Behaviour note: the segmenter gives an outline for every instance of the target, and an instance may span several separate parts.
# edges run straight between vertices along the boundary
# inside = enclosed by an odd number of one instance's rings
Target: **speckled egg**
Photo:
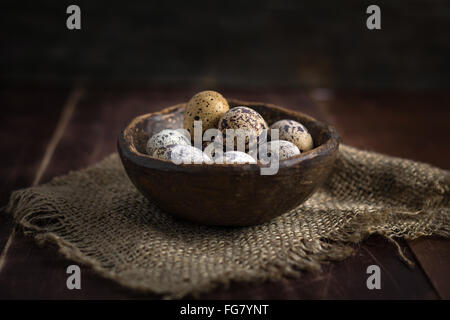
[[[165,129],[154,135],[149,139],[146,146],[146,150],[149,155],[153,155],[153,154],[156,149],[170,145],[191,145],[189,138],[182,133],[176,130],[172,129]]]
[[[212,141],[204,141],[202,145],[202,148],[203,152],[211,158],[215,158],[216,156],[216,150],[220,150],[223,154],[223,144]]]
[[[224,139],[224,145],[226,145],[226,129],[241,129],[245,131],[250,135],[257,137],[261,134],[264,129],[268,130],[268,125],[264,119],[259,113],[252,109],[244,106],[238,106],[231,109],[223,115],[219,121],[218,129],[222,132]],[[249,147],[249,138],[248,136],[245,137],[246,147],[247,151]],[[240,136],[237,133],[236,136]]]
[[[241,164],[252,163],[256,163],[256,160],[252,157],[246,153],[237,151],[229,151],[224,153],[222,157],[216,160],[216,163],[233,164]]]
[[[279,140],[285,140],[291,142],[296,145],[301,152],[307,151],[313,148],[314,145],[312,137],[309,133],[306,127],[300,123],[292,120],[281,120],[274,123],[270,128],[279,130]]]
[[[202,91],[192,97],[187,104],[184,116],[183,125],[184,129],[188,130],[193,140],[194,128],[194,121],[202,121],[202,134],[208,129],[217,127],[219,119],[230,109],[227,101],[220,93],[213,91]]]
[[[157,149],[153,152],[152,156],[159,159],[172,161],[177,164],[184,163],[211,163],[212,161],[208,156],[201,151],[201,150],[189,145],[169,145]]]
[[[265,145],[267,152],[268,156],[272,156],[273,152],[277,155],[279,160],[284,160],[300,154],[301,153],[298,147],[292,143],[288,141],[282,140],[276,140],[266,143]],[[263,154],[261,158],[265,158]],[[275,151],[272,150],[272,146],[273,147]]]

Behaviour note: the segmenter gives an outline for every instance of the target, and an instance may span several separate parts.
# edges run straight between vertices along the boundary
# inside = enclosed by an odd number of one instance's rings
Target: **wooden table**
[[[0,120],[0,137],[2,145],[0,205],[6,204],[12,190],[50,181],[52,177],[93,164],[116,150],[116,138],[121,128],[136,115],[153,111],[186,100],[201,88],[125,87],[83,85],[74,87],[36,86],[14,86],[3,88],[0,93],[3,114]],[[358,147],[430,163],[445,169],[450,169],[450,149],[448,129],[450,125],[450,94],[446,93],[332,91],[327,90],[259,89],[250,90],[218,88],[225,96],[254,101],[264,101],[299,110],[336,126],[345,143]],[[325,265],[321,273],[305,273],[298,279],[287,279],[276,282],[256,283],[232,283],[228,288],[220,287],[199,298],[212,299],[232,298],[242,299],[450,299],[450,254],[449,239],[425,238],[407,242],[399,241],[407,256],[417,264],[412,270],[399,259],[395,248],[381,237],[373,236],[356,247],[355,255],[344,261]],[[40,247],[29,237],[23,236],[19,228],[15,228],[11,218],[2,211],[0,220],[0,298],[17,299],[99,299],[159,298],[154,295],[137,294],[98,276],[87,267],[82,267],[82,290],[70,290],[66,288],[66,267],[72,263],[59,255],[55,247],[49,246]],[[373,263],[381,267],[382,290],[367,290],[366,285],[366,268]]]

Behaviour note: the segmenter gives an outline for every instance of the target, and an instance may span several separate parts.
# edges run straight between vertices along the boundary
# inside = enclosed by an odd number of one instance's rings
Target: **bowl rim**
[[[117,143],[120,154],[128,160],[134,162],[136,165],[150,169],[154,169],[189,172],[206,171],[236,171],[240,172],[244,171],[248,172],[259,171],[263,167],[268,167],[259,162],[250,164],[208,164],[204,163],[198,164],[175,164],[171,161],[167,160],[158,159],[146,154],[139,152],[134,145],[133,134],[127,134],[133,130],[138,122],[151,117],[160,115],[166,115],[171,113],[186,106],[186,103],[180,103],[155,112],[149,113],[137,116],[124,128],[120,132]],[[299,165],[299,164],[335,152],[339,146],[340,138],[334,127],[318,120],[302,112],[282,107],[269,103],[247,101],[235,99],[227,99],[230,105],[237,106],[256,106],[267,107],[283,113],[298,116],[310,122],[314,122],[320,129],[324,130],[328,133],[329,137],[324,143],[310,150],[290,158],[279,161],[279,171],[283,169]]]

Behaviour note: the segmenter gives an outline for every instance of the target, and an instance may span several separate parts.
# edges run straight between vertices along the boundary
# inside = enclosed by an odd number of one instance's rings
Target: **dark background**
[[[450,0],[380,1],[335,0],[293,1],[257,0],[247,1],[80,1],[76,0],[32,1],[0,1],[0,145],[0,299],[125,299],[141,297],[98,275],[89,266],[82,266],[83,290],[66,290],[66,267],[74,263],[58,253],[54,246],[37,246],[32,237],[24,235],[4,209],[12,191],[47,182],[58,175],[92,165],[115,151],[118,133],[133,117],[186,101],[199,90],[215,89],[228,98],[271,103],[305,113],[336,127],[344,143],[359,148],[424,162],[450,170],[450,151],[448,130],[450,123]],[[399,240],[401,248],[417,266],[410,270],[398,257],[394,246],[382,237],[371,237],[355,247],[355,255],[347,260],[324,265],[321,273],[305,273],[299,278],[260,283],[232,283],[229,288],[221,286],[200,297],[209,299],[450,299],[450,253],[448,240],[425,237],[411,241]],[[374,263],[382,268],[382,290],[366,290],[366,267]],[[82,30],[74,32],[66,28],[66,7],[74,3],[81,7]],[[371,31],[366,28],[366,9],[371,3],[381,6],[382,30]]]
[[[308,88],[321,87],[334,88],[424,90],[442,90],[450,87],[450,2],[445,0],[411,1],[363,1],[357,0],[335,1],[331,0],[301,1],[252,0],[247,1],[22,1],[1,1],[1,83],[41,83],[62,85],[79,81],[112,84],[149,84],[203,87],[295,87]],[[81,7],[82,29],[77,32],[66,29],[66,7],[74,3]],[[382,30],[371,31],[366,28],[366,8],[370,3],[381,6]]]

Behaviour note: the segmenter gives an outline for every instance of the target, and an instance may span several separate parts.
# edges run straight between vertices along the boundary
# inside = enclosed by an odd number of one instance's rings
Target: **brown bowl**
[[[228,226],[245,226],[263,223],[292,209],[303,203],[327,177],[331,170],[338,152],[339,140],[336,130],[332,127],[322,123],[302,113],[289,110],[270,104],[239,101],[228,100],[230,107],[243,105],[252,108],[261,114],[269,124],[282,119],[292,119],[303,123],[308,129],[314,140],[315,148],[299,155],[279,162],[279,172],[274,175],[260,175],[261,164],[235,164],[231,165],[207,164],[185,164],[177,165],[171,162],[153,158],[145,153],[146,141],[154,134],[166,128],[182,128],[185,104],[176,105],[155,113],[151,113],[137,117],[121,132],[118,141],[118,148],[121,159],[128,175],[138,190],[162,209],[178,217],[202,224]]]

